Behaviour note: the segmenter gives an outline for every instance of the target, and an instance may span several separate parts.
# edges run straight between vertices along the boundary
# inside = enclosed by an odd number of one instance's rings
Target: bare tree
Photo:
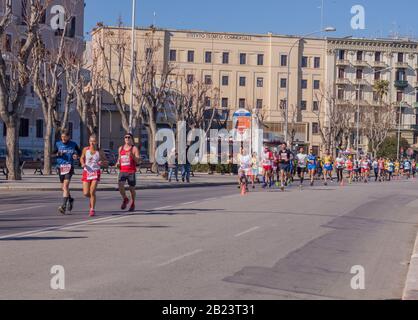
[[[13,46],[10,53],[6,53],[3,48],[0,48],[0,116],[6,127],[7,168],[9,173],[8,180],[21,180],[21,174],[19,164],[19,124],[20,118],[24,110],[24,105],[27,87],[30,81],[32,68],[31,59],[31,54],[39,33],[40,23],[50,2],[49,0],[27,0],[24,13],[22,18],[25,24],[24,33],[26,39],[24,43]],[[12,1],[8,0],[3,1],[4,14],[0,21],[0,37],[3,37],[6,30],[9,26],[12,18]]]
[[[293,146],[297,132],[297,121],[299,109],[293,104],[289,106],[288,115],[288,120],[287,133],[290,144],[290,146]],[[282,115],[283,119],[287,118],[286,117],[286,106],[283,104],[288,102],[282,102],[280,108]]]

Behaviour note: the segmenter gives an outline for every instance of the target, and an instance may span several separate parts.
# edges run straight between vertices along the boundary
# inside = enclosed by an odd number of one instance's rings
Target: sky
[[[335,27],[337,31],[326,35],[342,37],[346,36],[376,38],[386,38],[395,35],[412,38],[418,38],[418,1],[413,0],[275,0],[137,0],[137,14],[136,25],[144,27],[154,24],[158,27],[176,29],[188,29],[218,32],[236,32],[262,34],[270,32],[285,35],[303,35],[321,30],[321,6],[324,1],[323,25]],[[131,24],[132,0],[85,0],[86,5],[85,18],[85,29],[86,35],[98,22],[102,22],[106,25],[115,25],[120,17],[126,26]],[[365,12],[365,29],[354,30],[351,26],[352,17],[351,10],[354,5],[363,5]]]

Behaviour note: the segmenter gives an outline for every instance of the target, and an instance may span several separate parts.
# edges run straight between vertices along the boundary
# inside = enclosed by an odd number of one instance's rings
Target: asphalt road
[[[225,187],[177,190],[153,190],[140,192],[138,212],[132,215],[120,215],[118,194],[100,192],[99,218],[88,220],[84,209],[88,203],[77,198],[76,211],[69,218],[56,215],[59,194],[27,193],[20,195],[3,193],[0,197],[0,299],[18,298],[23,299],[265,299],[401,299],[408,267],[417,232],[418,212],[418,183],[414,181],[400,181],[387,184],[360,184],[341,188],[335,185],[307,188],[300,192],[295,186],[283,194],[277,191],[255,192],[242,198],[235,187]],[[51,266],[62,265],[65,270],[65,290],[54,290],[50,288]],[[362,266],[365,271],[365,290],[353,290],[350,283],[354,275],[350,273],[352,266]],[[30,232],[25,235],[15,235],[23,232]]]

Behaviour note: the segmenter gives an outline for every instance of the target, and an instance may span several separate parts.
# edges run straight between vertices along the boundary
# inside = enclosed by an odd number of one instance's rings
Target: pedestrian
[[[98,148],[97,139],[96,135],[93,134],[89,139],[89,147],[84,148],[80,159],[81,167],[83,168],[82,179],[83,189],[83,193],[85,197],[89,198],[90,207],[89,216],[93,217],[95,216],[96,196],[96,192],[98,185],[100,181],[101,172],[101,168],[107,166],[108,162],[105,155],[103,151]]]
[[[78,145],[74,142],[70,140],[70,136],[69,131],[65,129],[61,131],[61,141],[56,142],[55,146],[54,155],[55,153],[57,158],[58,172],[60,181],[63,192],[63,204],[57,210],[62,214],[66,214],[67,209],[70,213],[73,209],[74,203],[74,198],[72,198],[70,191],[70,184],[72,177],[74,174],[74,161],[78,159],[81,155],[81,151]]]
[[[178,155],[176,151],[176,149],[172,149],[168,157],[168,180],[171,184],[173,177],[175,178],[177,182],[179,182],[178,175]]]
[[[188,145],[186,149],[186,163],[182,165],[182,182],[185,182],[190,183],[190,179],[191,163],[190,164],[188,153],[190,146]]]
[[[137,166],[140,161],[140,156],[139,149],[134,145],[133,136],[130,132],[124,136],[124,145],[119,148],[118,155],[119,153],[117,166],[120,170],[118,179],[119,185],[119,191],[123,200],[121,206],[121,210],[125,210],[129,203],[129,199],[126,194],[125,184],[128,183],[129,189],[131,196],[131,204],[129,210],[131,212],[135,211],[135,207],[136,193],[135,189],[136,187],[136,176]]]

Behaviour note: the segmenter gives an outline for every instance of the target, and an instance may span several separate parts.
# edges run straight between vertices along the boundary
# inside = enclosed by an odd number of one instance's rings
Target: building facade
[[[376,79],[388,80],[391,87],[386,98],[387,102],[402,104],[402,135],[413,145],[417,143],[417,128],[418,122],[415,110],[417,106],[418,96],[416,91],[418,80],[417,72],[418,52],[416,42],[391,40],[343,39],[318,39],[314,38],[302,39],[291,36],[225,33],[177,30],[138,28],[136,32],[137,63],[141,63],[141,57],[146,55],[147,36],[151,32],[161,45],[157,58],[165,65],[170,64],[175,65],[175,72],[181,72],[186,79],[197,78],[219,89],[219,99],[216,103],[222,115],[226,109],[230,115],[236,110],[242,108],[262,114],[266,126],[265,131],[273,136],[283,139],[284,131],[284,108],[289,105],[289,126],[296,132],[293,141],[294,145],[310,145],[319,155],[322,142],[319,125],[325,114],[326,106],[322,106],[323,101],[317,97],[330,87],[342,102],[359,100],[360,105],[372,105],[376,99],[373,89],[373,84]],[[112,106],[112,99],[104,97],[106,108],[102,115],[103,134],[102,139],[104,146],[113,149],[115,140],[123,136],[118,113]],[[93,48],[95,41],[110,33],[117,37],[131,38],[130,28],[100,27],[92,32]],[[367,151],[367,141],[360,132],[360,143],[363,149]],[[353,130],[352,142],[354,144],[355,134]],[[129,63],[126,67],[129,77]],[[108,131],[113,132],[113,136],[109,136]],[[110,50],[108,56],[112,63]],[[114,127],[109,130],[110,123]],[[287,102],[287,90],[289,95]],[[208,101],[208,105],[214,102]]]
[[[80,0],[75,1],[67,0],[52,0],[41,25],[41,35],[47,48],[52,48],[57,47],[61,38],[61,32],[53,30],[50,23],[56,13],[51,10],[54,5],[61,5],[64,7],[66,14],[71,14],[71,20],[67,28],[66,40],[71,41],[82,55],[84,48],[84,1]],[[42,112],[40,102],[34,91],[33,86],[29,85],[27,89],[23,115],[20,122],[20,136],[19,143],[22,154],[25,157],[39,156],[43,151],[44,121]],[[7,29],[1,42],[3,55],[11,52],[13,47],[24,41],[24,28],[26,27],[24,22],[25,6],[26,1],[12,1],[12,10],[13,16],[11,24]],[[70,109],[69,122],[69,129],[75,142],[79,142],[80,136],[80,124],[79,117],[74,107]],[[5,124],[0,120],[0,158],[5,156]],[[59,105],[65,100],[65,84],[62,82],[60,95],[57,102]],[[4,1],[0,1],[0,17],[4,12]]]

